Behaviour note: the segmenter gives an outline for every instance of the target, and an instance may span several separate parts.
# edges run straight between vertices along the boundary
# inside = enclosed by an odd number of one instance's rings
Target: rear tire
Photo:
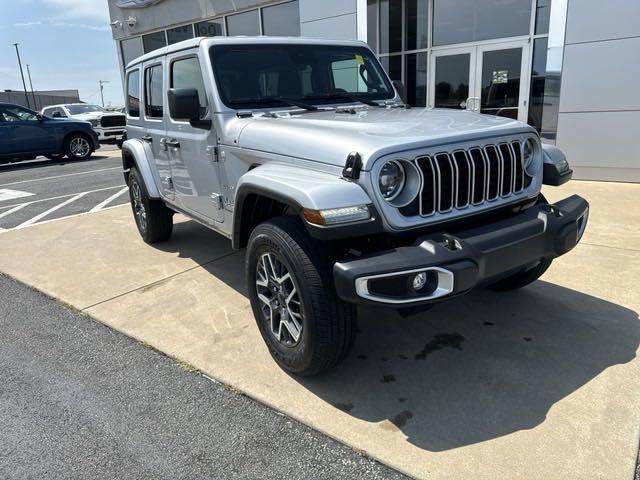
[[[72,133],[65,141],[64,149],[66,156],[70,159],[82,161],[90,158],[93,152],[92,140],[87,135],[80,133]]]
[[[173,212],[167,208],[163,202],[159,200],[151,199],[148,194],[145,184],[138,170],[134,167],[131,171],[129,177],[129,189],[132,209],[137,228],[141,236],[146,243],[151,244],[168,240],[171,236],[173,228]]]
[[[273,358],[283,369],[300,376],[313,376],[330,369],[345,359],[353,347],[356,331],[357,312],[355,306],[347,304],[337,297],[333,283],[331,255],[322,243],[316,241],[309,236],[298,217],[286,216],[270,220],[260,225],[252,232],[247,250],[246,271],[249,295],[256,322],[263,338]]]

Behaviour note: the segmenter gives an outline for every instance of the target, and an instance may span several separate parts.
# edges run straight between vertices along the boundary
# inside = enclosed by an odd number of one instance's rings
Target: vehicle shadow
[[[413,317],[403,318],[392,310],[361,308],[359,312],[359,332],[353,352],[337,369],[315,378],[291,378],[337,409],[364,421],[378,423],[382,430],[402,432],[412,444],[422,449],[439,452],[493,439],[540,425],[555,404],[587,384],[607,369],[634,360],[640,341],[640,324],[637,312],[599,298],[543,281],[518,291],[502,293],[481,290]],[[243,253],[237,253],[223,261],[204,264],[204,269],[246,297]],[[185,240],[189,234],[202,228],[189,222],[177,226],[176,239],[163,247],[198,260],[200,250]]]
[[[94,154],[87,160],[76,160],[65,158],[61,160],[51,160],[44,157],[39,157],[34,160],[22,160],[0,159],[0,172],[30,170],[44,167],[61,166],[86,163],[98,160],[113,158],[105,154]]]

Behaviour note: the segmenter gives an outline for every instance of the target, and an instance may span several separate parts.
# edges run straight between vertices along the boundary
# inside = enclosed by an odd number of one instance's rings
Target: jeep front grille
[[[419,215],[428,216],[438,213],[447,213],[455,209],[463,209],[471,205],[478,205],[501,198],[506,198],[520,193],[531,184],[532,179],[526,175],[523,167],[520,142],[514,141],[509,143],[505,143],[439,153],[432,155],[418,157],[415,161],[422,174],[423,180],[420,195]]]

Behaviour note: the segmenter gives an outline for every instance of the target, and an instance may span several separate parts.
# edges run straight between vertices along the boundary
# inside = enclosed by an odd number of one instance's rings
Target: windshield
[[[77,115],[95,112],[104,112],[105,110],[101,107],[97,105],[67,105],[66,107],[71,115]]]
[[[217,84],[223,103],[230,108],[241,109],[283,107],[283,102],[277,98],[301,101],[313,105],[333,103],[353,103],[354,99],[373,100],[392,100],[395,96],[395,92],[381,66],[369,49],[363,47],[287,44],[271,44],[265,45],[248,44],[244,45],[218,45],[211,48],[211,57]]]

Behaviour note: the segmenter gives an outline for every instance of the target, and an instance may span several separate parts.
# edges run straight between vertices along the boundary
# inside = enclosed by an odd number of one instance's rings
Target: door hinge
[[[212,163],[218,163],[219,161],[219,148],[216,146],[208,146],[206,149],[207,155],[208,153],[209,158]]]
[[[223,210],[224,208],[224,199],[222,195],[220,194],[213,193],[210,197],[212,201],[218,210]]]

